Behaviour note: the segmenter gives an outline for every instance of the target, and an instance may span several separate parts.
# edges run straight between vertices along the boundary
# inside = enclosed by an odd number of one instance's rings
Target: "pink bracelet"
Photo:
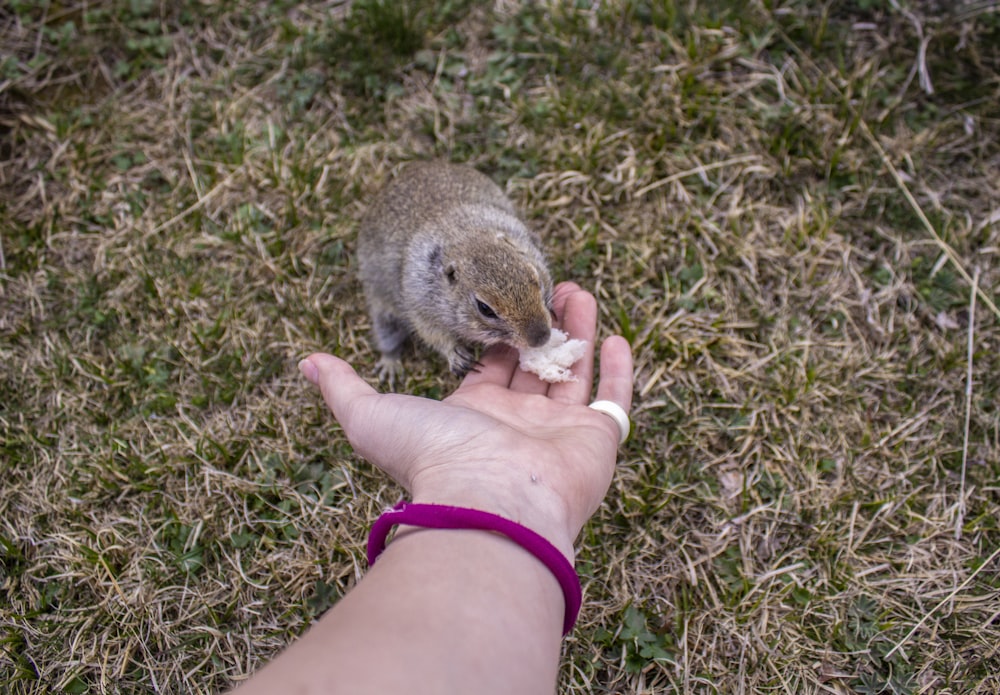
[[[582,592],[580,582],[573,566],[562,553],[546,539],[532,530],[503,517],[483,511],[453,506],[409,503],[403,500],[394,507],[385,511],[372,526],[367,547],[368,564],[372,566],[385,548],[387,536],[391,528],[399,524],[439,529],[469,529],[495,532],[503,535],[521,546],[541,561],[553,573],[563,592],[566,604],[563,631],[564,636],[572,631],[582,603]]]

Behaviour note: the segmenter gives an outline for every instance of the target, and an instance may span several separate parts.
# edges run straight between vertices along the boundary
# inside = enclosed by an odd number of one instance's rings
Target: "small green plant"
[[[616,633],[606,629],[599,629],[594,638],[609,648],[620,652],[629,671],[635,673],[644,669],[651,661],[673,661],[673,641],[668,633],[657,633],[650,630],[648,616],[634,605],[629,605],[624,611],[620,628]]]

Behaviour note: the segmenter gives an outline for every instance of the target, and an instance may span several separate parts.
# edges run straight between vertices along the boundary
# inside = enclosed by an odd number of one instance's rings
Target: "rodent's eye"
[[[488,319],[495,319],[499,317],[496,313],[489,305],[482,301],[477,299],[476,302],[477,308],[480,314],[484,317]]]

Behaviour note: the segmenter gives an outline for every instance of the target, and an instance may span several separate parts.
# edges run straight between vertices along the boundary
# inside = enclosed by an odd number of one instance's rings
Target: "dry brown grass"
[[[374,359],[351,263],[354,228],[369,194],[404,160],[437,155],[471,162],[501,180],[545,238],[557,278],[579,281],[600,299],[602,332],[626,334],[636,355],[635,429],[606,504],[581,536],[578,563],[587,594],[580,625],[566,643],[561,690],[574,693],[1000,693],[1000,408],[1000,325],[995,307],[1000,279],[1000,22],[995,3],[856,3],[604,2],[579,10],[516,2],[431,4],[406,17],[382,3],[178,3],[9,4],[0,14],[0,680],[10,692],[214,692],[239,681],[287,644],[363,574],[366,527],[399,492],[356,457],[293,366],[303,353],[331,349],[371,375]],[[437,357],[415,350],[405,389],[434,397],[454,386]]]

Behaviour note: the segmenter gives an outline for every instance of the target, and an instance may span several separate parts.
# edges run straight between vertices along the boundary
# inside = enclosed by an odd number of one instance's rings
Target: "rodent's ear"
[[[428,264],[432,269],[437,270],[442,264],[443,247],[439,244],[434,246],[430,251],[427,257]]]
[[[443,250],[442,245],[436,245],[428,255],[428,264],[431,270],[435,273],[442,273],[445,277],[450,285],[454,285],[457,281],[457,269],[454,262],[450,263],[444,267]]]

